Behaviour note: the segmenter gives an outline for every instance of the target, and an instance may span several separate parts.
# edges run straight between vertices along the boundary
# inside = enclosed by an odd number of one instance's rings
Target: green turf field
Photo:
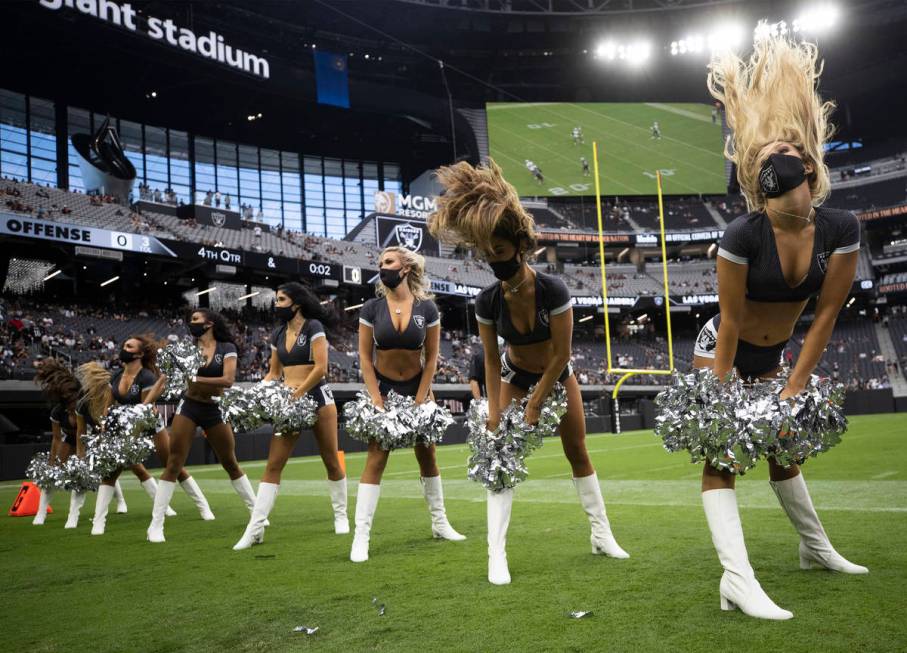
[[[585,156],[593,173],[592,142],[598,141],[602,195],[656,195],[655,171],[661,169],[665,194],[725,194],[727,187],[720,120],[713,124],[710,105],[689,103],[524,103],[488,103],[487,110],[490,155],[503,169],[508,180],[515,185],[521,196],[595,195],[594,178],[583,174],[580,158]],[[533,161],[544,174],[544,184],[539,184],[525,166],[525,159]],[[572,129],[577,126],[582,128],[585,144],[574,144]],[[652,139],[650,128],[656,120],[660,124],[662,139]]]
[[[460,543],[433,541],[411,451],[391,455],[372,535],[371,560],[361,565],[347,561],[351,536],[335,536],[320,459],[301,458],[290,461],[264,545],[240,553],[230,550],[243,531],[247,514],[220,468],[193,469],[218,518],[204,523],[179,489],[172,504],[180,515],[167,521],[167,544],[153,546],[143,540],[152,506],[133,478],[124,480],[130,513],[110,516],[104,537],[89,536],[94,497],[90,496],[77,531],[62,530],[68,499],[58,494],[45,527],[31,526],[31,517],[1,519],[3,651],[217,651],[740,651],[907,651],[907,461],[904,454],[907,420],[904,415],[854,417],[843,443],[804,466],[814,501],[834,544],[843,555],[870,568],[869,576],[856,577],[798,569],[797,538],[767,483],[764,463],[737,484],[750,559],[764,588],[776,602],[796,615],[790,622],[766,622],[719,610],[718,585],[721,570],[710,540],[698,493],[699,472],[683,454],[666,454],[650,432],[590,436],[588,445],[599,473],[615,535],[632,558],[621,561],[590,555],[587,523],[572,487],[568,466],[556,441],[548,441],[530,460],[531,479],[518,487],[508,543],[512,585],[497,588],[486,582],[485,507],[482,488],[464,479],[465,447],[453,446],[439,449],[450,520],[469,540]],[[363,466],[363,454],[347,456],[350,478],[356,480]],[[8,507],[18,487],[12,482],[0,486],[0,498]],[[311,638],[291,632],[298,624],[320,627]],[[565,617],[571,610],[593,610],[593,616],[579,621]],[[252,478],[260,477],[261,462],[244,465]],[[373,596],[387,607],[384,617],[371,605]]]

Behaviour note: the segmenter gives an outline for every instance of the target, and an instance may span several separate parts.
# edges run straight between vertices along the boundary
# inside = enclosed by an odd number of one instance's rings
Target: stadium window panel
[[[359,162],[353,161],[344,161],[344,178],[345,200],[345,209],[350,228],[354,226],[363,218],[362,186],[359,176]]]
[[[326,227],[324,209],[317,207],[311,207],[306,203],[305,213],[306,219],[306,233],[318,236],[326,236]]]
[[[402,179],[399,165],[392,163],[385,162],[383,165],[384,177],[384,190],[388,192],[393,192],[399,195],[402,190]]]
[[[232,143],[217,141],[216,145],[217,161],[217,186],[214,191],[218,191],[223,195],[229,193],[235,198],[238,194],[238,178],[236,145]]]
[[[57,182],[56,167],[56,138],[55,115],[53,103],[47,100],[31,97],[29,105],[29,128],[31,136],[31,146],[30,177],[33,183],[56,186]]]
[[[26,99],[24,95],[0,89],[0,174],[5,177],[28,181],[27,142],[26,107]]]
[[[262,205],[263,215],[262,219],[265,223],[273,225],[278,225],[282,224],[281,202],[278,200],[274,200],[262,199]],[[257,209],[255,209],[254,215],[257,220]]]
[[[300,203],[294,202],[284,202],[283,206],[284,224],[285,229],[296,231],[302,231],[302,208]]]
[[[196,185],[195,204],[203,204],[208,190],[213,194],[217,186],[216,171],[214,163],[214,140],[197,137],[195,139],[195,181]]]
[[[373,162],[364,162],[362,167],[363,175],[364,210],[365,214],[374,211],[374,195],[380,190],[380,185],[378,171],[378,164]]]
[[[303,164],[304,168],[305,224],[307,233],[324,236],[326,231],[324,208],[324,180],[322,174],[322,162],[320,158],[310,157],[304,157]]]
[[[169,187],[169,166],[167,148],[167,137],[165,128],[145,126],[145,146],[147,182],[152,191],[159,190],[164,193]]]
[[[136,170],[136,186],[140,183],[144,182],[146,177],[144,158],[142,152],[143,141],[142,130],[142,126],[137,123],[120,120],[119,134],[126,156],[132,163]]]
[[[67,126],[68,159],[69,163],[68,169],[69,185],[69,191],[85,192],[85,189],[80,167],[78,163],[78,156],[71,142],[71,138],[74,134],[81,133],[91,134],[91,117],[88,111],[81,109],[68,107]]]
[[[283,202],[291,202],[300,203],[301,199],[301,195],[300,180],[298,171],[287,172],[286,170],[281,174],[282,182]]]
[[[251,146],[239,145],[239,152],[239,204],[251,205],[256,213],[261,203],[258,148]],[[239,208],[237,204],[234,208]]]
[[[170,186],[176,195],[178,202],[187,203],[191,202],[190,193],[191,180],[190,175],[188,136],[186,132],[170,130],[169,135]]]
[[[326,211],[326,225],[327,237],[337,239],[342,239],[346,234],[346,223],[343,210],[327,208]]]

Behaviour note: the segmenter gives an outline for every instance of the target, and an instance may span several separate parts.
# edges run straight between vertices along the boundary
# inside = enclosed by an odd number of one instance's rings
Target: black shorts
[[[394,390],[398,394],[404,396],[415,397],[421,382],[422,373],[421,371],[415,376],[407,380],[395,380],[387,377],[375,370],[375,373],[379,383],[379,391],[382,397],[386,397],[390,390]]]
[[[203,429],[208,429],[225,423],[221,413],[219,404],[200,401],[185,397],[183,397],[178,404],[175,415],[181,415],[190,420],[199,427]]]
[[[531,372],[522,369],[513,364],[506,351],[501,356],[501,377],[504,382],[514,385],[527,392],[531,386],[537,383],[542,378],[543,374]],[[572,364],[568,363],[556,381],[563,383],[573,374]]]
[[[61,434],[62,436],[61,441],[66,444],[70,445],[72,447],[77,447],[77,438],[75,432],[66,433],[68,432],[61,430]]]
[[[332,405],[335,403],[331,388],[323,378],[318,384],[307,392],[307,395],[314,399],[317,404],[317,409],[319,410],[326,405]]]
[[[757,378],[775,370],[781,365],[781,357],[788,341],[765,347],[738,340],[734,361],[734,367],[736,367],[741,378],[746,379]],[[720,313],[706,322],[697,336],[694,347],[694,355],[706,358],[714,359],[717,345],[717,336],[720,323]]]

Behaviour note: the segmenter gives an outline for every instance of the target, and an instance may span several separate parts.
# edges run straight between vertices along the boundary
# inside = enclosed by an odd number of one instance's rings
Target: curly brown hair
[[[123,346],[127,340],[138,340],[141,344],[141,363],[143,367],[153,372],[155,376],[159,375],[159,369],[157,363],[157,351],[165,345],[156,338],[154,334],[150,333],[142,334],[131,335],[123,341]]]
[[[69,367],[56,358],[49,357],[41,361],[35,376],[35,381],[41,388],[46,398],[51,402],[68,405],[77,401],[80,391],[80,383]]]
[[[533,218],[521,204],[516,189],[504,179],[501,168],[490,158],[486,165],[474,166],[466,162],[460,162],[452,166],[441,167],[437,171],[438,180],[445,190],[437,202],[437,211],[429,217],[428,226],[430,233],[443,242],[473,248],[485,254],[491,254],[491,240],[493,236],[511,242],[522,252],[534,249],[538,242]]]

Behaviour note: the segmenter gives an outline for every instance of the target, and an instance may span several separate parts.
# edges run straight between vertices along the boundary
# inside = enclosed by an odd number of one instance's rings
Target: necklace
[[[506,287],[505,285],[505,290],[510,293],[514,294],[518,293],[520,287],[524,285],[529,279],[533,275],[527,273],[524,279],[515,286],[511,287]]]
[[[805,217],[795,214],[782,211],[778,209],[771,209],[773,212],[795,218],[805,221],[808,225],[814,222],[815,209],[811,207],[809,215]]]
[[[395,308],[394,310],[395,314],[401,314],[401,309],[399,308]]]

